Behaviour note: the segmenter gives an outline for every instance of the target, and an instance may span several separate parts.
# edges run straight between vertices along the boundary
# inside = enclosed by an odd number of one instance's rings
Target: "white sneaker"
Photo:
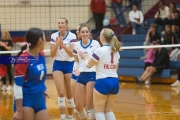
[[[176,80],[176,82],[170,85],[173,87],[178,86],[180,86],[180,81],[178,80]]]
[[[1,89],[2,91],[6,90],[7,86],[5,85],[3,85]]]
[[[8,91],[12,90],[12,86],[10,85],[5,89]]]
[[[134,36],[136,33],[136,31],[134,29],[132,33]]]
[[[151,84],[151,79],[149,77],[145,82],[144,84],[149,85],[147,84]]]

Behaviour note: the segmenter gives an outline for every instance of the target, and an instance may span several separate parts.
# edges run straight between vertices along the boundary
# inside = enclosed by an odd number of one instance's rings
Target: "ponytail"
[[[117,52],[121,49],[121,45],[116,36],[114,36],[116,35],[112,36],[112,39],[110,43],[111,47],[113,52]]]
[[[109,43],[113,52],[117,52],[122,50],[121,47],[121,43],[120,43],[112,30],[108,28],[104,28],[102,31],[102,35],[103,35],[107,43]]]
[[[26,44],[21,47],[21,51],[16,55],[19,56],[23,53],[23,51],[27,49],[27,44]]]

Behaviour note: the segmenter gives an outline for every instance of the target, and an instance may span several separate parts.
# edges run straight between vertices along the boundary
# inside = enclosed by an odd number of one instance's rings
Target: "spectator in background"
[[[145,43],[144,41],[144,46],[147,46],[153,43],[154,41],[161,40],[161,36],[160,35],[157,31],[157,24],[154,24],[154,23],[150,25],[150,28],[147,33]],[[142,59],[146,59],[147,51],[150,49],[144,49],[145,55],[145,56],[139,58]]]
[[[168,25],[168,20],[169,22],[168,17],[170,14],[169,8],[166,6],[165,5],[163,2],[160,2],[159,5],[160,8],[159,9],[156,13],[155,15],[155,19],[154,23],[156,23],[158,25],[163,26],[163,29],[167,23]]]
[[[132,9],[129,13],[129,18],[132,24],[132,28],[133,30],[132,34],[136,34],[136,28],[141,25],[142,25],[143,21],[144,21],[144,17],[141,11],[137,10],[137,6],[135,4],[134,6],[133,4]]]
[[[172,30],[175,34],[179,34],[180,32],[179,33],[180,29],[180,11],[176,9],[173,10],[174,16],[174,18],[172,20]]]
[[[6,30],[2,30],[2,37],[0,41],[0,51],[11,51],[13,46],[12,39],[9,33],[10,32]],[[6,84],[6,75],[3,79],[2,77],[3,83],[4,84],[1,89],[2,90],[12,90],[12,79],[13,81],[12,72],[12,65],[10,64],[4,64],[7,68],[7,73],[9,81],[9,85],[7,87]],[[11,54],[9,53],[5,54],[0,55],[2,56],[11,56]]]
[[[156,48],[156,51],[154,60],[152,64],[152,66],[147,67],[143,74],[139,77],[135,77],[135,81],[136,83],[140,83],[144,82],[149,78],[155,73],[159,73],[162,72],[163,69],[168,69],[170,65],[170,61],[167,49],[165,48],[158,47],[160,48]],[[161,45],[161,43],[162,45],[161,40],[157,40],[156,43],[157,45]]]
[[[123,4],[123,0],[111,0],[111,4],[117,18],[118,23],[122,26],[125,26],[126,24],[126,22],[125,17],[123,12],[122,14],[123,10],[123,7],[124,9]],[[122,13],[118,18],[117,16],[121,13]]]
[[[131,5],[131,3],[136,5],[139,11],[140,10],[141,12],[142,8],[142,0],[130,0],[129,2]]]
[[[170,25],[166,25],[165,28],[165,33],[163,37],[163,44],[166,45],[174,44],[178,44],[178,41],[176,35],[172,32],[171,27]],[[171,50],[174,48],[167,48],[168,51],[171,52]]]
[[[151,66],[154,60],[156,49],[154,48],[150,49],[149,49],[147,53],[147,57],[145,61],[144,60],[145,64],[144,70],[146,70],[147,67]],[[145,83],[146,84],[150,84],[151,83],[151,79],[149,77]],[[156,41],[155,41],[150,45],[155,45],[156,43]]]
[[[91,0],[90,7],[91,7],[91,11],[92,11],[95,22],[95,27],[97,31],[100,31],[103,27],[103,21],[105,16],[106,8],[106,4],[105,0]]]

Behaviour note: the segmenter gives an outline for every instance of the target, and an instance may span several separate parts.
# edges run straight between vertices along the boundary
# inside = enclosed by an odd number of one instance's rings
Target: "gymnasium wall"
[[[90,0],[30,0],[30,4],[20,4],[19,0],[0,0],[0,20],[1,28],[3,29],[7,29],[11,31],[22,31],[26,30],[31,27],[39,27],[43,29],[44,30],[56,30],[57,28],[57,21],[59,17],[64,17],[64,16],[68,18],[70,23],[70,29],[75,29],[78,23],[89,21],[87,20],[92,17],[92,16],[89,5],[90,4]],[[143,0],[142,4],[143,8],[142,7],[143,13],[144,13],[155,4],[158,0]],[[108,7],[107,10],[106,16],[112,17],[114,14],[112,11],[112,9]],[[128,6],[129,2],[129,0],[124,0],[124,6]],[[94,28],[94,21],[90,21],[91,28]],[[110,6],[110,1],[112,0],[106,0],[107,7],[108,6]],[[127,20],[128,22],[128,10],[125,14]]]

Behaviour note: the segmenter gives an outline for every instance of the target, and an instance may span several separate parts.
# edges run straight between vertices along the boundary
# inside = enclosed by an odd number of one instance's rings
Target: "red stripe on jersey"
[[[92,56],[97,60],[99,60],[99,58],[94,52]]]

